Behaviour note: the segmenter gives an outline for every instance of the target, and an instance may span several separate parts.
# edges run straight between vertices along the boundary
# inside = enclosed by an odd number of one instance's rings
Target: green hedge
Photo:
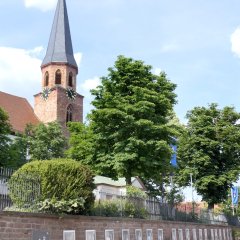
[[[145,209],[144,204],[145,200],[141,198],[125,198],[127,199],[122,199],[104,200],[97,202],[95,202],[94,206],[92,209],[91,214],[97,216],[114,217],[118,217],[139,218],[147,218],[148,214],[147,210]]]
[[[94,198],[93,191],[95,187],[93,181],[93,173],[88,167],[83,165],[78,162],[71,159],[52,159],[54,160],[34,161],[26,164],[16,171],[12,177],[10,183],[10,192],[13,202],[19,204],[26,202],[26,200],[21,197],[27,194],[27,187],[24,185],[29,185],[31,181],[27,184],[16,184],[17,182],[21,183],[20,179],[25,179],[28,175],[30,179],[34,179],[39,178],[41,187],[41,194],[36,201],[40,202],[48,199],[52,199],[56,201],[66,201],[80,199],[84,199],[84,212],[88,212],[94,202]]]

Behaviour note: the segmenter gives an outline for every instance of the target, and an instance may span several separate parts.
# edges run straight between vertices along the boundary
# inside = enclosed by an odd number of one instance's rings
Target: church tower
[[[34,111],[41,122],[46,123],[57,121],[62,125],[64,130],[66,129],[66,123],[70,121],[78,122],[82,122],[83,114],[83,96],[77,93],[76,91],[78,67],[74,57],[70,30],[67,9],[65,0],[58,0],[57,6],[51,32],[46,55],[41,65],[42,75],[42,91],[34,96],[35,98]]]

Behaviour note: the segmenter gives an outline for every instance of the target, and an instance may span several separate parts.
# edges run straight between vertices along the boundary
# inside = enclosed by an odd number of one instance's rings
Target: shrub
[[[84,206],[85,200],[82,198],[78,198],[80,199],[65,200],[47,199],[41,202],[39,202],[38,207],[39,211],[42,212],[61,213],[65,213],[78,214],[84,211]]]
[[[136,198],[146,199],[147,198],[147,194],[142,190],[138,188],[131,185],[128,185],[126,191],[127,189],[127,197],[131,197]]]
[[[144,205],[143,200],[137,199],[141,201],[140,207],[139,204],[136,204],[136,199],[130,198],[123,199],[125,198],[122,199],[104,200],[99,202],[95,202],[95,204],[92,210],[91,214],[93,215],[111,217],[119,217],[140,218],[146,218],[148,214],[146,209],[145,209],[143,205]]]
[[[93,180],[93,175],[90,169],[83,165],[78,162],[71,159],[52,159],[54,160],[34,161],[26,164],[14,173],[10,182],[10,193],[13,201],[17,201],[21,203],[21,193],[19,196],[21,185],[16,188],[16,180],[24,176],[29,176],[40,177],[41,189],[41,196],[36,200],[39,201],[44,202],[44,200],[49,199],[57,202],[81,199],[84,201],[84,212],[88,212],[92,205],[94,201],[93,191],[94,187]],[[24,191],[26,189],[21,189]],[[15,184],[11,184],[14,182]]]
[[[121,200],[102,200],[104,201],[96,202],[95,202],[94,206],[91,213],[92,213],[92,215],[100,216],[111,217],[118,217],[122,216],[122,212],[123,212]]]

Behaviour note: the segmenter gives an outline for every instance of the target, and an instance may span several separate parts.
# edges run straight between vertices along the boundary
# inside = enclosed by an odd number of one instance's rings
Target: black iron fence
[[[96,201],[93,210],[91,214],[96,216],[117,217],[140,218],[154,220],[166,220],[171,221],[192,222],[208,224],[218,224],[240,226],[239,218],[236,216],[228,216],[224,214],[220,213],[216,213],[207,209],[203,209],[199,207],[194,206],[189,208],[189,204],[181,204],[181,207],[172,205],[168,203],[164,203],[155,198],[146,198],[146,199],[130,197],[120,195],[116,195],[109,199],[109,193],[102,192],[97,195],[100,196],[108,196],[108,198],[101,198]]]
[[[4,208],[12,206],[12,202],[10,197],[9,194],[8,182],[10,178],[14,171],[11,169],[4,168],[0,168],[0,211],[6,209]]]
[[[0,168],[0,211],[8,209],[12,210],[16,209],[24,211],[31,211],[31,207],[37,202],[41,195],[41,188],[40,179],[38,176],[34,176],[30,174],[18,175],[20,174],[14,174],[14,169]]]
[[[181,204],[181,207],[162,202],[154,198],[147,198],[145,199],[133,197],[121,196],[116,195],[110,198],[106,196],[110,195],[102,192],[99,196],[105,196],[96,200],[94,206],[89,214],[95,216],[118,217],[138,218],[156,220],[180,221],[183,222],[195,222],[209,224],[223,224],[236,226],[240,226],[239,218],[236,216],[229,216],[222,214],[217,214],[208,210],[196,207],[189,208],[187,205]],[[21,175],[16,175],[12,169],[0,168],[0,211],[6,210],[28,212],[39,212],[38,201],[41,197],[41,189],[40,178],[37,176],[32,176],[31,174]]]

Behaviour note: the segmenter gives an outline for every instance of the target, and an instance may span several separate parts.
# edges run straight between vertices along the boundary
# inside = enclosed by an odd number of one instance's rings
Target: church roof
[[[67,9],[65,0],[58,0],[58,2],[57,6],[53,23],[47,50],[46,55],[42,63],[42,67],[43,66],[53,63],[65,63],[77,68],[77,64],[74,57],[73,52],[71,36],[68,17]]]
[[[41,122],[39,120],[34,113],[34,112],[31,106],[28,101],[24,98],[8,94],[0,91],[0,107],[8,114],[10,123],[14,132],[18,132],[23,133],[27,124],[31,124],[36,125]]]

